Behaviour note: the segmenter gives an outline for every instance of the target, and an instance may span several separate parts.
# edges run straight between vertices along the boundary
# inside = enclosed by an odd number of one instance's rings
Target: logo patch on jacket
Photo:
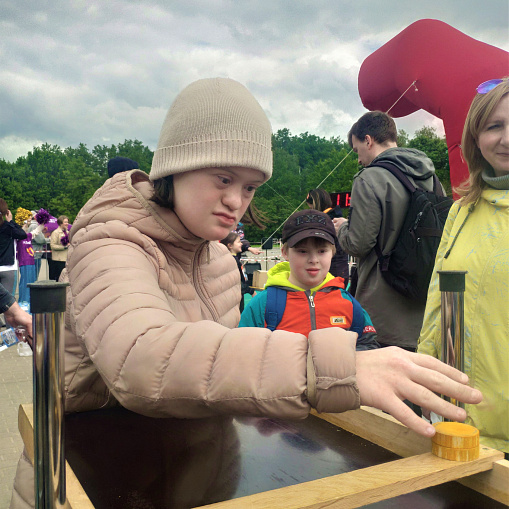
[[[331,316],[330,319],[330,323],[333,325],[342,325],[346,324],[346,317],[344,316]]]
[[[367,326],[363,328],[363,333],[376,333],[376,331],[374,327],[372,326]]]

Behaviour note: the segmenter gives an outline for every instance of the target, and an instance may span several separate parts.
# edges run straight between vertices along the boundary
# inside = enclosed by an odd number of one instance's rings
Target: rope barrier
[[[414,80],[408,87],[385,113],[388,114],[410,89],[413,85],[416,92],[418,90],[416,84],[418,80]],[[346,155],[328,174],[316,187],[319,188],[330,176],[346,159],[353,151],[353,149],[351,149]],[[304,199],[282,223],[278,227],[268,238],[270,238],[282,228],[290,216],[294,213],[299,210],[306,200]],[[281,197],[272,187],[268,186],[268,187]],[[288,203],[286,199],[284,200]]]

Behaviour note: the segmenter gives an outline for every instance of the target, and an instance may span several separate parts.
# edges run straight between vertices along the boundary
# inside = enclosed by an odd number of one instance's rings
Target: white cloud
[[[480,9],[476,0],[437,0],[403,5],[393,0],[371,4],[324,0],[236,2],[232,0],[114,0],[107,2],[76,0],[55,0],[33,9],[33,1],[2,2],[0,9],[0,135],[0,157],[12,160],[26,153],[26,144],[46,142],[64,147],[84,143],[90,147],[106,142],[116,144],[133,137],[154,148],[165,113],[178,91],[195,79],[214,76],[227,76],[245,83],[267,111],[275,130],[286,127],[296,134],[307,131],[321,136],[340,136],[344,139],[352,123],[365,111],[357,91],[357,77],[360,66],[366,57],[414,21],[424,18],[439,18],[465,33],[486,43],[509,49],[507,0],[492,0],[489,9]],[[396,122],[411,134],[425,123],[442,129],[441,121],[422,111]]]
[[[25,155],[35,147],[40,146],[44,143],[42,140],[22,138],[17,136],[7,136],[0,139],[0,159],[13,162],[20,156]]]

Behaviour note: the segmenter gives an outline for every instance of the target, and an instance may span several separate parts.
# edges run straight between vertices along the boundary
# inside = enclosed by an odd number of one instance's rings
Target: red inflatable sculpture
[[[461,157],[460,148],[463,127],[467,112],[479,84],[490,79],[499,78],[509,75],[509,53],[503,50],[474,39],[438,20],[424,19],[412,24],[364,60],[359,73],[358,82],[359,91],[362,102],[367,109],[387,111],[394,117],[405,116],[422,108],[443,120],[449,154],[451,182],[453,188],[468,177],[468,170]]]

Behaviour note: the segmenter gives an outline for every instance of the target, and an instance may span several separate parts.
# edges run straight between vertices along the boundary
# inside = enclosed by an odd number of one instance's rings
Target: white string
[[[266,181],[264,185],[268,187],[276,194],[280,197],[290,205],[291,205],[289,201],[283,196],[280,194],[273,188],[267,183]]]
[[[316,187],[319,188],[327,179],[344,161],[351,153],[353,150],[352,148],[345,156],[329,173]],[[305,203],[306,199],[304,199],[278,227],[268,238],[272,238],[274,234],[278,232],[286,222],[289,217],[294,213],[299,210],[301,206]],[[262,248],[263,250],[263,245]]]
[[[409,89],[413,86],[415,87],[415,91],[418,91],[417,86],[414,84],[418,81],[416,80],[414,80],[409,86],[401,95],[396,101],[385,113],[388,114],[395,105],[399,102]]]
[[[329,173],[315,188],[319,188],[330,176],[344,161],[352,152],[353,150],[352,148],[346,155]],[[414,80],[389,109],[384,113],[388,114],[397,103],[399,102],[412,86],[414,86],[416,92],[418,89],[415,83],[419,80]],[[269,239],[282,228],[290,216],[294,213],[299,210],[306,200],[304,199],[285,220],[278,227],[268,238]],[[284,198],[271,187],[269,186],[273,191],[284,199]],[[263,243],[261,247],[263,250]],[[284,200],[289,203],[286,199]]]

